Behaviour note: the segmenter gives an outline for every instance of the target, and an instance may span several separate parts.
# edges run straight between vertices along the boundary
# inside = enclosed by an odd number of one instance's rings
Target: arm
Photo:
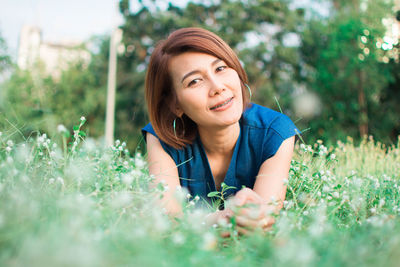
[[[290,137],[282,142],[280,147],[274,156],[266,160],[261,166],[253,189],[246,188],[239,191],[234,198],[234,206],[240,206],[251,203],[258,205],[258,210],[255,212],[247,208],[241,209],[237,215],[237,221],[239,226],[250,228],[254,228],[258,227],[267,228],[274,223],[274,219],[268,216],[267,212],[272,211],[277,213],[282,207],[286,192],[286,186],[284,182],[288,177],[294,146],[294,137]],[[270,205],[273,199],[277,200],[279,204],[275,206]]]
[[[149,173],[155,177],[153,184],[153,186],[157,185],[158,183],[163,182],[168,188],[164,193],[164,195],[160,202],[161,206],[165,208],[168,214],[175,215],[179,216],[182,212],[182,209],[180,204],[175,197],[176,188],[180,186],[178,171],[174,161],[164,150],[161,145],[158,139],[153,135],[147,132],[146,137],[146,141],[148,157]]]
[[[294,136],[283,141],[281,145],[276,154],[272,157],[266,160],[261,166],[253,189],[261,198],[267,202],[271,202],[271,198],[277,200],[280,204],[278,210],[281,208],[286,194],[286,186],[284,185],[284,181],[287,180],[294,148]]]

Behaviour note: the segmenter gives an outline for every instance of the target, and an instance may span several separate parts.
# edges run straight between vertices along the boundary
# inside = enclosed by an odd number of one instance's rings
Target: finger
[[[252,231],[249,229],[248,229],[241,227],[236,227],[236,231],[237,231],[239,235],[249,235]]]
[[[236,216],[235,219],[237,225],[241,227],[254,228],[258,227],[259,225],[259,221],[257,220],[253,220],[248,217],[244,216]]]
[[[221,232],[220,235],[222,238],[226,238],[230,237],[230,232],[228,231],[223,231],[225,232]]]

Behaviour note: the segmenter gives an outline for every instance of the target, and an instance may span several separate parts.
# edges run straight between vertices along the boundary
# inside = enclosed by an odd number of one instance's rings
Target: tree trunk
[[[359,82],[358,85],[358,95],[359,115],[359,132],[361,137],[368,135],[368,119],[367,104],[364,89],[364,77],[365,73],[361,70],[359,70],[358,73]]]

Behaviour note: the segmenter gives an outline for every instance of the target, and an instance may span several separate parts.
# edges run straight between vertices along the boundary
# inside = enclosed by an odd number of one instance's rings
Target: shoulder
[[[295,128],[294,124],[288,116],[284,114],[271,109],[266,107],[261,106],[257,104],[252,103],[250,107],[245,110],[242,117],[244,125],[255,128],[268,129],[272,128],[273,129],[279,131],[283,129],[290,128]]]

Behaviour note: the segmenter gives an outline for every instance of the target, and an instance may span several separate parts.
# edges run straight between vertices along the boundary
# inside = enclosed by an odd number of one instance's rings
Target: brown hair
[[[248,92],[244,84],[248,82],[247,75],[241,65],[237,56],[231,48],[219,37],[215,34],[202,28],[183,28],[173,32],[167,39],[158,43],[151,56],[146,76],[145,86],[146,94],[146,99],[150,121],[157,136],[167,144],[177,149],[180,149],[187,144],[191,144],[196,137],[197,133],[197,125],[185,114],[179,119],[174,112],[177,100],[168,68],[169,59],[172,57],[187,51],[200,52],[212,55],[222,60],[231,68],[237,72],[241,82],[243,101],[243,110],[248,106],[249,102]],[[173,124],[176,118],[176,127],[175,132]]]

